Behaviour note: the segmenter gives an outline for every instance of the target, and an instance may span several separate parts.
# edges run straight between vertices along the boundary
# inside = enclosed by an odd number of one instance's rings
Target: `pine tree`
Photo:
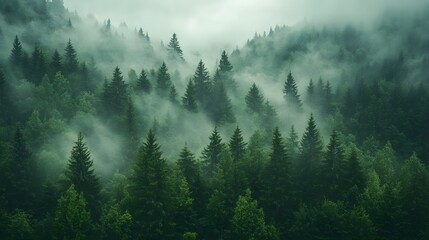
[[[179,102],[177,98],[178,96],[178,94],[174,85],[173,83],[170,88],[169,97],[170,102],[174,104],[179,104]]]
[[[215,81],[213,89],[212,96],[209,106],[210,111],[212,119],[216,124],[220,124],[226,122],[235,122],[235,117],[233,113],[230,99],[229,99],[222,80],[215,76]]]
[[[330,114],[332,113],[334,108],[333,105],[333,96],[331,86],[329,81],[327,81],[324,90],[325,90],[324,97],[324,102],[323,100],[324,106],[324,110],[323,110],[325,114]]]
[[[76,51],[73,46],[71,41],[70,38],[65,49],[64,62],[64,73],[66,76],[68,75],[76,72],[78,68],[79,63],[78,62]]]
[[[78,138],[74,145],[72,149],[70,158],[68,162],[68,167],[65,174],[66,178],[67,187],[73,185],[78,193],[82,193],[84,197],[88,203],[88,208],[92,215],[93,219],[99,219],[101,212],[101,203],[100,194],[101,188],[100,183],[98,178],[94,172],[93,165],[93,160],[91,159],[90,152],[83,139],[82,133],[78,133]]]
[[[244,155],[245,154],[246,144],[244,141],[242,134],[241,129],[237,126],[232,136],[231,137],[229,144],[229,148],[231,152],[234,163],[236,163],[240,161]]]
[[[15,67],[19,67],[22,65],[23,61],[23,56],[24,52],[22,48],[22,45],[17,35],[16,34],[13,44],[13,46],[10,57],[10,61],[11,65]]]
[[[264,170],[264,189],[262,198],[267,215],[277,223],[285,223],[288,217],[290,217],[290,196],[292,184],[291,183],[291,169],[290,162],[288,158],[285,143],[278,128],[276,127],[273,133],[272,144],[272,150],[270,155],[270,159]]]
[[[312,79],[311,78],[308,87],[307,85],[307,89],[306,102],[311,106],[315,106],[316,102],[316,98],[315,94],[316,94],[315,86]]]
[[[0,122],[8,122],[8,121],[10,118],[10,114],[9,112],[12,104],[9,98],[9,93],[7,83],[3,72],[0,68]]]
[[[170,191],[168,175],[168,168],[165,159],[162,158],[162,153],[153,133],[149,131],[146,141],[140,148],[135,164],[132,170],[129,189],[131,205],[131,213],[136,224],[137,239],[163,239],[165,235],[165,229],[169,226],[167,215],[169,213]]]
[[[108,100],[106,107],[108,107],[114,113],[121,113],[125,112],[128,101],[127,85],[126,84],[123,79],[122,73],[119,68],[120,67],[116,67],[113,74],[112,80],[108,87],[108,93],[109,97]]]
[[[202,153],[202,161],[204,165],[207,175],[210,176],[212,175],[216,165],[219,163],[220,154],[222,150],[222,140],[217,129],[217,127],[216,126],[209,138],[210,142],[204,149]]]
[[[152,86],[150,82],[144,69],[141,72],[137,81],[137,89],[149,94],[151,92],[152,88]]]
[[[231,72],[233,68],[233,67],[228,58],[226,51],[223,51],[221,55],[221,58],[219,64],[219,69],[222,74]]]
[[[17,208],[29,211],[32,208],[34,200],[35,174],[35,165],[26,144],[23,133],[22,133],[20,128],[16,128],[14,139],[12,145],[12,149],[11,162],[8,164],[9,166],[10,183],[8,183],[7,190],[8,201],[10,206],[10,209],[13,210]]]
[[[91,230],[91,224],[90,213],[86,209],[86,202],[84,197],[82,193],[79,194],[75,189],[72,184],[65,193],[61,197],[58,201],[58,205],[55,214],[55,229],[57,229],[56,234],[58,239],[87,239],[89,234]]]
[[[179,182],[177,187],[177,191],[175,199],[174,220],[175,224],[174,230],[176,233],[176,237],[182,236],[185,232],[189,232],[195,230],[196,220],[196,213],[193,204],[194,200],[191,195],[192,195],[190,188],[185,178],[182,178]]]
[[[262,111],[264,106],[264,97],[262,93],[259,90],[259,89],[254,82],[252,86],[250,89],[247,94],[245,98],[247,108],[250,113],[255,113],[259,114],[263,112]]]
[[[291,129],[289,135],[289,136],[286,140],[286,144],[288,151],[288,153],[292,160],[297,160],[297,158],[299,151],[299,140],[297,132],[296,133],[295,128],[293,124],[291,127]]]
[[[42,79],[46,73],[46,62],[44,54],[42,50],[39,46],[35,46],[34,50],[32,54],[30,68],[31,73],[29,81],[30,80],[31,81],[37,86],[40,84]]]
[[[201,59],[194,74],[193,79],[195,86],[196,97],[199,102],[204,105],[206,105],[210,95],[210,77],[206,67],[205,66],[202,60]]]
[[[327,147],[327,151],[321,165],[320,173],[323,195],[328,199],[334,201],[340,200],[344,193],[344,189],[343,184],[347,180],[343,178],[345,174],[345,161],[344,150],[338,138],[337,133],[334,129],[331,135],[330,141]]]
[[[318,177],[318,171],[320,166],[320,162],[322,158],[322,151],[323,147],[320,138],[319,132],[317,129],[315,121],[312,114],[311,114],[304,134],[301,141],[301,150],[299,158],[297,165],[296,174],[297,174],[296,178],[298,190],[298,194],[302,201],[307,202],[313,202],[318,200],[317,187],[319,185],[317,175]]]
[[[176,33],[173,33],[172,37],[168,45],[168,49],[172,57],[174,58],[178,57],[178,58],[183,60],[183,53],[180,47],[179,42],[177,38],[177,37]]]
[[[197,110],[196,96],[195,87],[192,81],[193,80],[189,80],[185,91],[185,95],[182,98],[182,104],[186,110],[193,112],[196,112]]]
[[[302,105],[302,103],[300,99],[300,94],[299,96],[298,91],[294,77],[293,77],[291,72],[288,73],[287,79],[284,85],[283,93],[285,94],[285,98],[288,104],[289,104],[293,107],[298,110],[301,109]]]
[[[166,66],[165,62],[163,62],[157,73],[157,90],[158,90],[160,94],[166,94],[166,93],[170,88],[172,83],[171,82],[170,75],[168,72],[167,66]]]
[[[50,65],[50,70],[51,76],[55,76],[56,73],[60,71],[62,71],[62,62],[61,64],[62,59],[58,51],[56,49],[53,54],[52,59]]]
[[[345,171],[345,178],[344,176],[345,182],[345,189],[347,190],[355,186],[357,187],[359,191],[362,191],[365,186],[366,182],[365,179],[364,170],[359,161],[356,148],[353,148],[347,160]]]

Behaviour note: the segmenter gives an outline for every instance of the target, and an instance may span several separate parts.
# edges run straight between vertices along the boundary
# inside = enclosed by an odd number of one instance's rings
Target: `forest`
[[[429,240],[429,4],[423,4],[416,10],[387,11],[369,24],[341,23],[329,24],[306,21],[290,26],[280,25],[269,27],[266,32],[257,33],[241,46],[231,49],[218,49],[216,56],[200,54],[192,55],[181,46],[180,34],[170,33],[171,38],[158,41],[142,26],[136,28],[106,19],[102,21],[67,10],[62,0],[17,0],[0,2],[0,239],[115,239],[251,240],[309,239]]]

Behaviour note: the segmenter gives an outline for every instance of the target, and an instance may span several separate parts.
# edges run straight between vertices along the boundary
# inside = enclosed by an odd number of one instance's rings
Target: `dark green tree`
[[[238,163],[243,157],[245,153],[246,149],[246,144],[244,141],[242,134],[241,129],[237,126],[229,142],[229,148],[231,152],[232,158],[235,163]]]
[[[173,33],[172,37],[169,42],[168,47],[169,52],[173,58],[178,58],[183,60],[183,51],[182,51],[178,40],[177,37],[176,33]]]
[[[152,88],[152,86],[150,82],[144,69],[141,72],[137,81],[137,89],[149,94],[151,92]]]
[[[286,147],[288,150],[288,154],[295,164],[299,153],[299,138],[294,126],[295,125],[292,125],[290,130],[289,135],[286,139]]]
[[[34,50],[31,57],[30,69],[29,70],[31,71],[30,78],[29,80],[35,84],[36,86],[40,84],[43,78],[47,71],[46,66],[47,68],[45,56],[42,50],[39,46],[35,46]]]
[[[213,88],[212,97],[209,103],[210,114],[213,121],[217,124],[228,122],[235,122],[235,117],[233,113],[232,108],[231,102],[228,96],[224,84],[217,73],[214,78],[215,80]]]
[[[298,90],[294,77],[293,77],[291,72],[290,71],[285,82],[283,92],[285,95],[286,102],[291,106],[296,109],[301,109],[302,105],[302,103],[300,99],[300,95],[298,94]]]
[[[160,94],[165,95],[170,88],[172,84],[171,82],[170,75],[168,72],[167,66],[166,65],[164,61],[161,66],[158,70],[157,75],[157,89]]]
[[[262,93],[259,90],[259,89],[254,82],[252,86],[250,89],[247,94],[245,98],[247,109],[250,113],[255,113],[259,114],[262,113],[264,105],[264,97]]]
[[[315,106],[316,102],[317,103],[315,98],[316,98],[315,94],[316,94],[315,86],[312,79],[310,79],[309,85],[307,87],[306,102],[311,106]]]
[[[182,98],[182,104],[184,107],[186,109],[192,112],[196,112],[197,110],[196,94],[195,87],[192,81],[193,80],[189,80],[185,92],[185,94]]]
[[[327,147],[327,151],[323,160],[321,164],[320,172],[321,182],[321,186],[324,197],[333,201],[337,201],[340,200],[344,193],[345,172],[345,160],[344,151],[341,143],[335,130],[331,133],[330,141]]]
[[[297,185],[298,197],[304,202],[313,202],[318,200],[319,198],[317,190],[319,185],[318,178],[318,172],[320,164],[322,157],[322,150],[323,148],[318,129],[317,129],[315,121],[312,114],[311,114],[304,134],[301,141],[301,150],[298,162],[296,168],[296,181]]]
[[[22,65],[23,61],[23,56],[24,52],[22,46],[22,45],[17,35],[16,35],[13,43],[13,47],[11,51],[10,60],[11,65],[16,67],[20,67]]]
[[[264,170],[263,180],[264,182],[262,201],[268,217],[280,225],[288,222],[287,220],[291,217],[290,196],[292,184],[291,181],[291,165],[287,155],[287,152],[284,141],[278,128],[274,129],[272,141],[272,149],[270,154],[270,158]],[[281,232],[285,231],[282,226]]]
[[[207,176],[211,176],[212,175],[216,165],[219,163],[219,160],[222,149],[222,140],[217,129],[217,127],[215,127],[210,137],[209,138],[210,141],[208,145],[203,149],[202,154],[202,160]]]
[[[132,170],[129,189],[131,205],[131,214],[136,223],[135,230],[137,239],[164,239],[168,225],[168,216],[170,204],[170,193],[171,189],[169,185],[168,172],[168,168],[165,159],[162,158],[162,153],[153,133],[149,131],[146,141],[140,148],[135,164]]]
[[[110,112],[116,114],[124,113],[128,102],[128,98],[127,85],[123,79],[122,73],[118,67],[116,67],[113,74],[112,80],[105,90],[106,98],[104,103],[106,109]]]
[[[219,64],[219,69],[222,74],[224,73],[228,73],[232,71],[233,67],[228,58],[226,51],[223,51],[221,55],[221,58]]]
[[[100,222],[101,233],[102,239],[113,240],[127,240],[131,239],[132,222],[132,218],[131,214],[127,211],[123,212],[120,210],[118,206],[113,206],[108,209],[106,209],[101,217]]]
[[[345,178],[344,176],[345,182],[345,189],[347,190],[355,186],[357,187],[359,191],[362,191],[366,184],[365,175],[364,170],[359,161],[356,148],[353,148],[347,159],[345,170]]]
[[[50,68],[51,78],[53,75],[54,77],[57,72],[62,71],[62,62],[61,64],[62,59],[58,51],[56,50],[55,50],[52,56],[52,59],[50,64]]]
[[[170,88],[169,97],[170,102],[174,104],[179,104],[179,102],[177,98],[178,96],[178,94],[174,85],[173,83]]]
[[[64,67],[64,74],[67,76],[77,71],[79,65],[76,51],[70,39],[69,38],[65,51],[63,67]]]
[[[193,79],[195,86],[196,97],[199,102],[203,105],[205,106],[206,105],[208,100],[209,100],[211,85],[210,81],[210,77],[206,67],[202,60],[201,59],[194,74]]]
[[[101,203],[100,194],[101,188],[99,180],[94,171],[93,166],[93,161],[91,158],[90,152],[83,139],[82,133],[78,133],[78,138],[76,142],[72,149],[70,158],[68,162],[68,167],[65,173],[66,179],[67,187],[73,185],[77,192],[82,193],[84,197],[88,203],[88,208],[91,213],[93,218],[96,219],[100,217],[101,211]]]

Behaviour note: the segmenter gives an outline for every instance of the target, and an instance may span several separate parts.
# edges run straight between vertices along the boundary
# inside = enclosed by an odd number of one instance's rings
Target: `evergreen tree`
[[[163,62],[157,73],[157,90],[158,90],[160,94],[166,94],[166,93],[170,88],[172,83],[171,82],[170,75],[168,72],[167,66],[166,66],[165,62]]]
[[[74,239],[87,239],[89,234],[91,230],[91,226],[90,213],[86,209],[86,202],[84,197],[82,193],[79,194],[75,189],[72,184],[65,193],[61,197],[58,201],[58,205],[55,214],[55,222],[56,234],[58,239],[65,239],[69,240]]]
[[[62,71],[62,62],[61,64],[62,59],[58,51],[56,49],[53,54],[52,59],[50,65],[50,70],[51,76],[53,76],[60,71]]]
[[[11,51],[10,60],[11,65],[15,67],[19,67],[22,65],[23,61],[23,56],[24,52],[22,46],[22,45],[17,35],[16,35],[13,43],[13,47]]]
[[[94,174],[93,163],[88,148],[83,140],[83,136],[82,133],[79,133],[78,138],[74,145],[72,149],[70,158],[68,162],[68,167],[65,173],[66,177],[67,186],[73,185],[78,193],[82,193],[84,197],[88,203],[88,208],[91,213],[93,218],[96,219],[100,217],[101,211],[101,203],[100,194],[101,188],[99,180],[95,173]]]
[[[202,159],[205,169],[206,172],[208,176],[211,176],[214,170],[216,165],[219,163],[219,159],[222,148],[222,140],[217,129],[217,127],[216,126],[209,138],[210,142],[204,149],[202,153]]]
[[[221,74],[228,73],[232,71],[233,67],[228,58],[226,51],[223,51],[221,55],[221,58],[219,64],[219,69],[221,73]]]
[[[234,163],[236,163],[240,161],[244,155],[245,154],[246,144],[244,141],[242,134],[241,129],[237,126],[232,136],[231,137],[229,144],[229,148],[231,152]]]
[[[116,114],[125,112],[128,101],[127,85],[126,84],[123,79],[122,73],[119,68],[120,67],[116,67],[114,71],[111,83],[108,86],[107,90],[107,94],[108,98],[107,98],[105,103],[106,108],[110,110],[111,112]]]
[[[140,90],[144,91],[144,92],[149,94],[151,92],[152,88],[152,86],[150,82],[144,69],[141,72],[137,81],[137,89]]]
[[[325,91],[323,96],[324,96],[323,106],[324,108],[323,110],[325,114],[330,114],[332,113],[334,109],[333,102],[333,96],[331,86],[329,81],[327,81],[324,89]]]
[[[20,128],[17,128],[15,132],[14,139],[12,145],[12,150],[11,161],[9,164],[9,169],[8,173],[10,177],[10,181],[7,187],[8,189],[6,193],[8,197],[9,207],[12,210],[17,208],[20,209],[27,210],[27,211],[31,209],[34,203],[34,196],[35,192],[34,190],[36,177],[35,172],[35,165],[32,158],[25,141],[24,136]]]
[[[262,240],[272,240],[279,239],[278,233],[274,227],[266,224],[265,219],[264,213],[263,209],[259,208],[258,207],[257,201],[252,199],[250,190],[247,190],[245,195],[239,197],[236,206],[234,210],[234,215],[232,219],[232,239],[241,240],[257,239]]]
[[[312,114],[311,114],[304,134],[301,141],[301,150],[299,158],[297,165],[296,174],[297,174],[296,179],[298,189],[297,190],[300,197],[302,201],[307,202],[312,202],[317,201],[318,197],[317,190],[317,186],[319,186],[318,179],[318,171],[320,166],[320,162],[322,158],[322,151],[323,147],[320,138],[319,132],[317,129],[315,121]]]
[[[287,137],[286,142],[286,146],[288,150],[288,154],[293,161],[296,161],[299,151],[299,140],[297,132],[296,133],[294,125],[292,125],[290,130],[289,137]]]
[[[291,183],[291,168],[284,141],[278,128],[274,129],[272,143],[272,151],[270,155],[270,159],[264,170],[264,189],[262,197],[265,209],[269,218],[273,220],[277,223],[286,223],[289,217],[291,217],[290,204],[290,196],[292,184]],[[285,229],[281,229],[283,232]]]
[[[182,98],[182,104],[184,107],[186,109],[192,112],[196,112],[197,110],[196,96],[195,87],[192,81],[193,80],[189,80],[185,91],[185,95]]]
[[[254,82],[252,86],[250,89],[247,94],[245,98],[247,108],[249,112],[254,113],[261,114],[264,106],[264,97],[262,93],[259,90],[259,89]]]
[[[30,79],[35,85],[39,85],[40,84],[43,77],[46,73],[46,61],[45,56],[42,50],[39,46],[35,46],[35,48],[32,54],[31,62],[31,66],[30,70],[32,74]]]
[[[0,68],[0,124],[4,122],[8,122],[10,118],[10,111],[12,103],[11,102],[9,98],[9,93],[7,83],[3,72]]]
[[[273,106],[272,106],[268,100],[267,100],[264,105],[262,113],[260,117],[261,125],[264,129],[267,134],[271,134],[277,122],[277,113]]]
[[[344,150],[338,138],[337,133],[334,129],[331,135],[330,141],[327,147],[327,151],[321,165],[320,173],[321,181],[322,179],[321,186],[325,198],[335,201],[340,200],[344,193],[344,183],[347,179],[344,179],[345,173],[345,161]]]
[[[291,72],[288,73],[287,79],[284,85],[283,93],[285,94],[285,98],[288,104],[296,109],[301,109],[302,105],[302,103],[300,99],[300,94],[299,96],[298,91],[294,77],[293,77]]]
[[[365,186],[366,182],[365,179],[364,170],[359,161],[356,148],[353,148],[347,160],[345,171],[345,189],[347,190],[355,186],[357,187],[359,191],[362,191]]]
[[[202,60],[201,59],[194,74],[193,79],[195,86],[196,97],[199,102],[204,105],[206,105],[208,100],[209,100],[211,83],[210,82],[210,77],[206,67],[205,66]]]
[[[316,102],[316,95],[315,97],[316,92],[314,84],[312,79],[311,78],[308,87],[307,85],[307,89],[306,102],[311,106],[315,106]]]
[[[181,178],[177,187],[176,199],[175,197],[174,221],[176,224],[173,231],[177,232],[176,237],[182,236],[184,233],[189,232],[195,230],[196,220],[196,213],[193,207],[193,202],[194,200],[191,195],[192,195],[190,188],[185,178]]]
[[[64,62],[64,73],[67,77],[70,74],[75,73],[78,69],[78,61],[76,51],[73,46],[71,41],[70,38],[65,49]]]
[[[183,53],[180,47],[179,42],[177,38],[177,37],[176,33],[173,33],[172,37],[168,45],[168,49],[172,57],[174,58],[178,57],[178,58],[183,60]]]
[[[169,206],[170,190],[168,176],[168,170],[166,162],[162,157],[162,153],[153,133],[150,130],[146,140],[146,142],[140,147],[135,164],[132,170],[129,189],[131,205],[131,213],[136,224],[137,239],[164,239],[165,234],[165,230],[168,226],[167,215],[169,212]]]
[[[101,239],[112,240],[127,240],[132,239],[131,234],[132,221],[132,217],[127,211],[123,212],[120,210],[118,206],[113,206],[108,209],[106,209],[102,216],[100,221],[101,235]]]
[[[177,98],[178,94],[174,85],[173,83],[170,88],[169,97],[170,102],[174,104],[179,104],[179,102]]]
[[[216,124],[220,124],[226,122],[235,122],[235,117],[233,113],[230,98],[229,100],[223,81],[218,77],[214,77],[215,81],[213,89],[212,96],[210,103],[210,111],[212,119]]]

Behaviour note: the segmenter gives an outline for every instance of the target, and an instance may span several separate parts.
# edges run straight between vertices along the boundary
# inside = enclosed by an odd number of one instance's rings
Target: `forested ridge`
[[[300,23],[293,26],[276,26],[263,33],[257,33],[242,46],[234,49],[220,49],[217,56],[192,56],[180,46],[180,34],[172,33],[169,41],[157,43],[143,27],[131,28],[125,23],[114,23],[107,19],[101,23],[91,16],[83,17],[64,8],[62,0],[0,1],[0,239],[328,239],[429,239],[429,78],[429,13],[428,5],[414,13],[387,12],[370,25]]]

